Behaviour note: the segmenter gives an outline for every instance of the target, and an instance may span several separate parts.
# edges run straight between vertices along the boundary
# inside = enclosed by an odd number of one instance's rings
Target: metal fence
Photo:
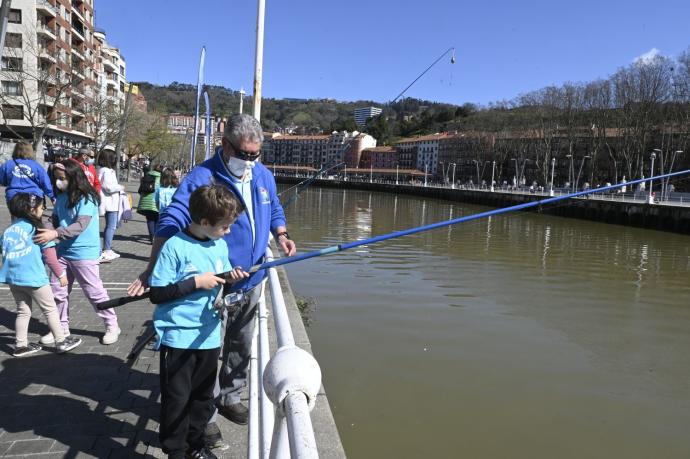
[[[319,458],[310,413],[314,407],[321,384],[321,372],[318,364],[311,354],[296,346],[289,320],[278,274],[275,268],[269,268],[268,279],[264,282],[256,319],[257,323],[251,354],[249,419],[248,459]],[[269,348],[268,315],[265,297],[266,284],[271,295],[273,318],[277,341],[277,350],[271,358]],[[267,262],[273,259],[272,250],[266,249]]]

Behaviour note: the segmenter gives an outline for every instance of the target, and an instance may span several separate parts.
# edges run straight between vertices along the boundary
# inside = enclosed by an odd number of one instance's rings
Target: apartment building
[[[396,148],[391,146],[382,146],[378,147],[364,149],[362,152],[359,168],[394,169],[398,166],[397,153]]]
[[[335,131],[331,134],[309,135],[288,135],[274,134],[266,136],[262,150],[263,151],[262,160],[265,164],[310,166],[318,169],[324,165],[332,165],[344,162],[350,167],[357,167],[362,150],[376,146],[376,139],[367,134],[357,132]]]
[[[354,117],[356,124],[360,127],[364,127],[369,119],[378,115],[382,113],[382,109],[375,107],[361,107],[363,108],[358,108],[354,110]]]
[[[103,33],[94,31],[94,0],[12,0],[11,8],[0,72],[1,88],[0,132],[3,138],[32,139],[45,127],[43,142],[73,148],[93,143],[98,130],[97,111],[101,109],[98,100],[102,90],[118,105],[122,103],[126,75],[124,60],[117,49],[108,45]]]
[[[416,169],[422,171],[426,171],[428,174],[435,175],[439,169],[439,158],[440,142],[451,135],[447,133],[440,133],[403,139],[395,144],[398,151],[398,158],[399,166],[406,169]]]

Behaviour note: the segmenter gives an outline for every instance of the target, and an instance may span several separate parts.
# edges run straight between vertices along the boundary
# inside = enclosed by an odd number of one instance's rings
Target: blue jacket
[[[0,185],[7,187],[6,190],[6,202],[9,202],[16,194],[20,192],[33,194],[42,199],[45,194],[52,200],[56,199],[51,184],[45,169],[35,161],[30,159],[10,159],[0,166]]]
[[[253,176],[251,184],[256,243],[252,245],[252,232],[250,219],[246,212],[242,213],[232,227],[230,233],[224,236],[229,252],[229,260],[232,266],[247,269],[261,262],[269,242],[269,231],[274,232],[279,226],[285,226],[285,216],[276,192],[275,179],[268,169],[258,162],[252,171]],[[222,158],[222,148],[215,155],[194,168],[182,181],[169,206],[161,213],[156,232],[157,236],[168,238],[187,227],[191,221],[189,210],[189,198],[192,192],[199,187],[213,183],[225,185],[244,203],[243,199],[234,186]],[[266,275],[264,269],[251,275],[249,279],[235,284],[233,290],[248,291],[260,283]]]

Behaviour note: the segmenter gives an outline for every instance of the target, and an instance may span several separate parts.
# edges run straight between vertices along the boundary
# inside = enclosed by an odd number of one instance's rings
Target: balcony
[[[72,74],[81,79],[82,81],[86,79],[86,77],[84,71],[85,66],[81,64],[73,63],[72,66]]]
[[[55,29],[42,22],[37,25],[37,33],[51,40],[55,40],[57,38]]]
[[[75,57],[83,62],[84,61],[86,60],[84,55],[81,53],[80,48],[76,47],[73,46],[71,52],[74,59]]]
[[[83,107],[80,105],[73,104],[71,108],[72,114],[73,116],[82,118],[85,116],[83,111]]]
[[[109,86],[116,88],[118,87],[118,82],[110,78],[107,78],[106,81],[106,85]]]
[[[77,86],[73,86],[71,90],[71,94],[73,98],[85,99],[85,95],[79,90]]]
[[[116,65],[107,57],[104,57],[103,60],[104,67],[108,68],[112,71],[117,73],[118,69]]]
[[[86,22],[81,11],[79,10],[77,6],[74,5],[74,2],[73,2],[71,11],[73,16],[75,16],[83,22],[81,23],[86,23]]]
[[[38,12],[47,16],[54,18],[58,15],[57,9],[46,0],[36,0],[36,8]]]
[[[84,30],[83,26],[76,24],[73,21],[72,26],[72,33],[74,39],[75,37],[82,42],[86,41],[85,40],[84,34]]]
[[[53,56],[51,52],[48,48],[41,46],[39,48],[39,59],[45,60],[50,62],[54,64],[57,63],[57,59]]]

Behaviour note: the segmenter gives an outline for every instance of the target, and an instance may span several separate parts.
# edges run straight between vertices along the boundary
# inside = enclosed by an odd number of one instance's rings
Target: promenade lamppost
[[[479,165],[479,161],[477,160],[472,160],[473,164],[474,162],[476,166],[477,178],[477,186],[479,186],[480,182]]]
[[[492,192],[494,192],[494,173],[496,160],[492,161],[492,172],[490,190]]]
[[[661,154],[661,150],[659,149],[654,149],[651,155],[651,157],[650,178],[653,177],[654,173],[654,163],[656,156],[656,152],[660,152],[658,153]],[[649,185],[649,190],[648,203],[650,204],[654,204],[653,189],[653,180],[650,180]]]
[[[569,154],[565,156],[570,159],[570,164],[569,171],[568,180],[570,184],[571,192],[574,192],[574,174],[573,159],[573,155]]]
[[[396,164],[396,185],[398,185],[399,181],[399,166],[400,165]]]
[[[554,177],[555,165],[556,159],[552,157],[551,164],[552,168],[551,169],[551,174],[550,189],[549,196],[552,197],[554,196],[554,186],[553,188],[554,181]]]
[[[451,163],[452,167],[453,165],[452,179],[451,188],[454,189],[455,187],[455,173],[456,163]]]
[[[429,163],[425,162],[425,166],[424,183],[424,187],[427,187],[427,178],[428,164]]]
[[[515,185],[516,189],[519,184],[519,179],[518,160],[515,158],[511,158],[512,161],[515,161]]]

